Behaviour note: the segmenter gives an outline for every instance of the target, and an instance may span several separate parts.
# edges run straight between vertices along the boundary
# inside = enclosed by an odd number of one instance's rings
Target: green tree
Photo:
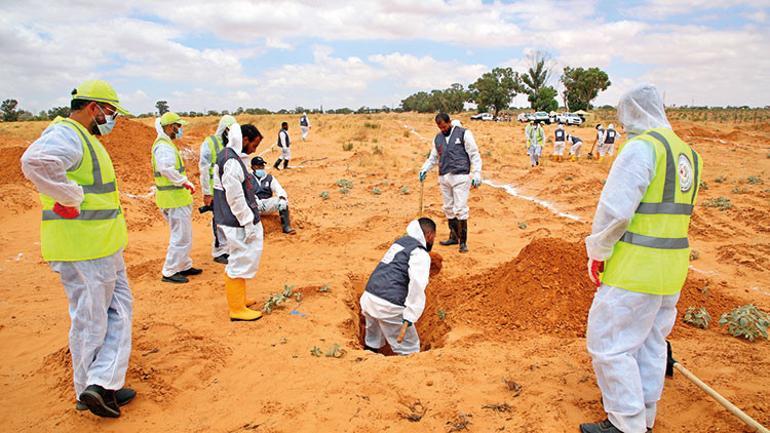
[[[15,109],[18,105],[18,101],[14,99],[5,99],[0,106],[0,110],[2,113],[2,120],[7,122],[10,121],[14,121],[18,120],[19,112]]]
[[[521,78],[527,93],[531,108],[537,111],[552,111],[558,109],[558,103],[555,98],[558,93],[553,87],[546,85],[551,77],[551,69],[549,56],[545,53],[540,51],[535,51],[530,57],[530,66],[527,71]]]
[[[611,84],[607,74],[598,68],[594,67],[586,69],[579,67],[577,68],[565,67],[562,75],[561,80],[565,87],[566,101],[570,110],[574,111],[581,110],[587,110],[592,108],[591,101],[596,98],[599,92],[607,89]]]
[[[166,100],[161,100],[156,102],[155,107],[157,108],[159,115],[162,115],[169,111],[169,106]]]
[[[479,111],[486,111],[491,108],[497,117],[499,111],[509,107],[515,95],[521,91],[521,80],[518,73],[514,72],[509,66],[504,68],[494,68],[492,71],[485,73],[473,83],[469,85],[470,99],[478,105]]]
[[[65,106],[62,106],[58,107],[54,107],[48,110],[46,114],[48,119],[54,119],[58,116],[63,117],[68,117],[70,114],[70,108]]]

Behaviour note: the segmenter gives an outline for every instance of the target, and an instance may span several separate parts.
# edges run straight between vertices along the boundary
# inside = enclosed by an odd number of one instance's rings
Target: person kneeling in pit
[[[426,303],[425,290],[429,281],[431,262],[430,252],[434,241],[436,229],[435,222],[428,218],[420,218],[410,222],[406,230],[407,235],[397,240],[388,250],[373,272],[360,299],[361,312],[365,320],[365,349],[378,353],[387,343],[395,354],[405,355],[420,352],[420,340],[414,325],[422,314]]]
[[[290,226],[290,216],[289,212],[287,194],[278,181],[271,174],[267,174],[265,170],[266,163],[262,157],[256,156],[251,161],[251,166],[258,183],[256,195],[259,203],[259,211],[260,215],[278,213],[280,217],[283,232],[286,234],[294,234],[297,232]]]

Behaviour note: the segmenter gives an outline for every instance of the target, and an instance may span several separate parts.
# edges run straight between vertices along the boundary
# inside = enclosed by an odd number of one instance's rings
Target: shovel
[[[736,416],[748,426],[760,433],[770,433],[770,430],[764,427],[740,409],[703,382],[696,376],[688,370],[681,364],[672,357],[672,348],[670,343],[667,339],[667,360],[666,375],[672,377],[675,368],[677,370],[689,380],[714,399],[732,414]]]

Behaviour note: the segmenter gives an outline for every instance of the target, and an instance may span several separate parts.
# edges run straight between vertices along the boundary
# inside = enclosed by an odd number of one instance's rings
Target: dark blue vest
[[[273,196],[273,192],[271,188],[271,184],[273,180],[273,176],[270,174],[268,174],[261,180],[257,178],[258,185],[256,194],[259,199],[262,200],[271,198]]]
[[[575,144],[582,143],[582,139],[579,138],[579,137],[572,135],[570,136],[573,144]]]
[[[425,249],[419,241],[408,235],[397,240],[390,248],[381,262],[377,266],[367,282],[366,291],[393,304],[401,306],[405,306],[405,301],[408,293],[409,277],[409,259],[413,250],[417,248]],[[391,260],[386,263],[387,258]]]
[[[558,128],[555,131],[555,142],[564,142],[565,140],[565,133],[564,129]]]
[[[616,136],[616,131],[613,129],[607,129],[605,135],[604,143],[607,144],[614,144]]]
[[[434,144],[439,155],[439,175],[450,174],[469,174],[471,165],[469,156],[465,148],[465,144],[464,137],[465,129],[461,127],[454,127],[448,139],[440,132],[436,136],[434,140]]]
[[[248,206],[254,215],[253,223],[255,224],[260,221],[256,197],[256,193],[258,184],[255,176],[249,172],[237,153],[231,148],[227,147],[218,154],[216,162],[220,179],[221,181],[225,163],[231,159],[236,159],[239,163],[243,171],[244,179],[242,185],[244,196]],[[217,225],[232,227],[242,227],[242,226],[231,210],[226,198],[224,189],[221,190],[214,188],[214,220]]]
[[[282,143],[281,142],[281,135],[282,133],[286,135],[286,146],[287,148],[290,147],[290,138],[287,131],[283,130],[279,131],[277,143],[278,148],[279,147],[283,147]]]
[[[300,125],[303,126],[308,126],[308,121],[306,116],[302,116],[300,119]]]

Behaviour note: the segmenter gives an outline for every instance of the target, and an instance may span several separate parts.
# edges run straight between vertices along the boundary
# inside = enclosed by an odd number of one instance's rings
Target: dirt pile
[[[23,182],[27,182],[22,173],[20,160],[26,148],[16,146],[3,149],[0,155],[0,163],[4,169],[0,173],[0,185],[15,184]]]

